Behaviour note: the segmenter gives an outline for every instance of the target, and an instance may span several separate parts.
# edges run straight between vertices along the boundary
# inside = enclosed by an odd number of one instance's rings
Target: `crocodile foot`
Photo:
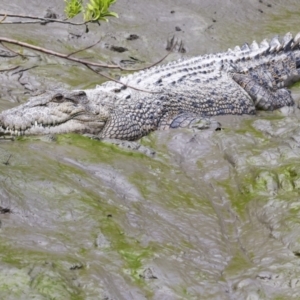
[[[140,142],[131,141],[116,139],[106,138],[102,138],[98,136],[94,135],[86,134],[84,135],[92,139],[98,140],[102,142],[115,145],[121,148],[129,151],[133,151],[141,153],[152,158],[153,157],[154,157],[156,152],[152,149],[144,146],[139,143]]]
[[[182,113],[174,118],[169,126],[171,127],[169,128],[186,128],[197,129],[199,130],[211,128],[215,129],[221,127],[220,123],[213,119],[197,115],[189,113]]]

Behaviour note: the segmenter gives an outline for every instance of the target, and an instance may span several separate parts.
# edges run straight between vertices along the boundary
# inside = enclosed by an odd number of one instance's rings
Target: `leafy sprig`
[[[65,9],[64,11],[67,17],[68,18],[70,19],[74,17],[80,13],[81,11],[82,13],[83,7],[82,0],[65,0]]]
[[[65,13],[68,18],[72,18],[79,14],[79,13],[83,12],[83,16],[85,21],[87,22],[92,21],[108,21],[107,17],[118,17],[118,14],[109,10],[110,6],[117,1],[115,0],[89,0],[89,2],[84,8],[82,0],[64,0],[66,4],[65,7]]]

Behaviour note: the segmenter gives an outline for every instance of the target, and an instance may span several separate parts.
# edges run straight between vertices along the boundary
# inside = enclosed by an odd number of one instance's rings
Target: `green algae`
[[[106,252],[118,253],[120,258],[123,263],[120,270],[125,275],[130,277],[133,282],[141,287],[143,285],[149,296],[151,293],[146,286],[147,285],[140,275],[143,268],[143,263],[148,260],[153,256],[153,251],[152,246],[142,247],[137,240],[126,235],[121,228],[117,221],[120,215],[120,209],[116,208],[104,202],[100,203],[92,200],[96,198],[92,196],[90,199],[84,198],[85,203],[91,202],[98,216],[98,228],[110,242],[109,246],[102,250]],[[47,272],[39,275],[35,278],[34,282],[31,282],[31,288],[37,291],[41,294],[54,299],[59,295],[63,295],[67,299],[77,299],[72,296],[72,289],[64,281],[59,274],[51,272]],[[26,250],[10,250],[2,245],[1,257],[1,261],[17,267],[24,267],[31,262],[37,264],[43,263],[43,261],[50,261],[54,262],[60,259],[51,254],[42,254],[38,252]],[[83,257],[88,257],[93,249],[84,247],[77,252]],[[61,235],[65,243],[71,243],[73,238]]]
[[[28,293],[29,291],[31,279],[29,275],[27,274],[26,270],[14,269],[10,269],[4,270],[6,269],[0,271],[0,298],[5,299],[1,297],[6,297],[8,294],[15,297],[20,297],[23,295]]]
[[[112,217],[104,218],[100,221],[99,227],[104,236],[110,241],[110,246],[105,251],[115,251],[119,254],[122,259],[124,263],[122,268],[128,270],[131,277],[136,281],[140,282],[140,278],[138,275],[138,270],[143,266],[143,261],[148,259],[153,256],[153,251],[151,246],[146,247],[142,247],[137,239],[126,235],[123,231],[121,226],[117,223],[118,216],[117,211],[111,213]]]
[[[147,147],[153,148],[157,148],[157,139],[155,134],[154,134],[151,133],[147,135],[141,138],[139,141],[141,144]]]
[[[141,246],[139,241],[135,238],[129,236],[125,234],[121,227],[116,220],[118,218],[116,213],[111,213],[112,217],[107,218],[103,220],[99,226],[101,231],[110,243],[110,245],[104,250],[107,252],[117,253],[122,262],[120,269],[120,273],[122,273],[126,276],[129,276],[131,282],[138,286],[142,287],[147,296],[150,297],[153,293],[144,279],[142,274],[145,269],[144,265],[149,261],[153,259],[155,251],[151,244],[146,247]]]
[[[259,198],[261,202],[267,202],[266,195],[275,195],[280,198],[286,199],[288,192],[293,199],[293,197],[299,195],[300,169],[300,165],[290,164],[286,164],[278,167],[268,168],[257,168],[253,169],[242,177],[240,176],[237,183],[238,187],[238,193],[237,190],[236,185],[232,185],[231,179],[224,180],[218,184],[223,187],[228,195],[233,206],[242,216],[246,206],[250,201]]]
[[[251,119],[247,120],[246,119],[243,123],[244,125],[241,129],[237,129],[236,128],[235,133],[240,134],[243,136],[246,135],[244,134],[251,135],[258,139],[262,143],[267,143],[267,141],[266,137],[262,132],[258,130],[253,126],[253,122],[255,122],[255,120]]]
[[[38,251],[26,249],[17,249],[14,247],[5,245],[2,241],[0,249],[1,253],[0,289],[0,296],[8,293],[15,297],[27,297],[27,299],[62,299],[79,300],[83,299],[80,295],[79,291],[67,277],[71,277],[71,270],[64,270],[60,264],[54,264],[55,261],[60,258],[52,254],[50,258],[49,254]],[[69,276],[65,276],[68,272]]]
[[[237,191],[235,187],[237,186],[235,185],[233,186],[231,181],[230,179],[220,182],[219,185],[224,189],[226,193],[229,197],[231,203],[238,213],[242,216],[245,211],[245,208],[248,203],[257,195],[253,193],[252,185],[248,182],[252,183],[251,177],[247,175],[246,179],[244,176],[244,180],[249,184],[245,184],[243,185],[240,181],[239,183],[242,187]]]
[[[178,184],[178,182],[172,180],[174,170],[169,170],[167,166],[161,165],[156,168],[156,172],[160,173],[159,178],[152,174],[148,173],[134,172],[129,178],[132,183],[138,188],[142,195],[146,199],[159,199],[164,190],[164,202],[167,207],[172,208],[180,207],[191,208],[195,208],[199,207],[203,203],[203,199],[199,196],[195,196],[192,192],[185,191],[184,186],[184,182]]]
[[[62,77],[65,85],[69,87],[69,89],[73,88],[80,89],[84,89],[95,88],[97,84],[100,84],[106,81],[101,77],[96,75],[96,74],[85,68],[80,66],[70,66],[66,63],[62,62],[59,65],[59,69],[57,63],[54,59],[53,61],[54,62],[39,66],[39,68],[33,69],[30,71],[33,75],[44,78],[48,77],[49,71],[52,75],[52,78],[49,78],[48,81],[51,81],[58,76]],[[88,82],[82,80],[82,78],[86,78],[86,77],[90,78]],[[64,78],[62,74],[66,74]],[[64,69],[68,69],[65,72]],[[77,75],[80,74],[80,76]]]
[[[61,145],[65,144],[74,146],[88,151],[88,155],[86,157],[82,157],[82,161],[88,160],[89,161],[104,161],[110,163],[123,157],[130,157],[148,159],[146,155],[136,151],[132,151],[121,148],[115,145],[110,143],[92,139],[81,135],[75,134],[65,134],[57,136],[57,143]]]
[[[290,87],[292,91],[293,89],[298,90],[300,87],[300,81],[299,81],[295,83]]]
[[[267,25],[266,28],[268,31],[274,34],[283,34],[283,35],[292,30],[290,29],[296,27],[291,25],[294,23],[295,25],[299,23],[298,22],[299,17],[299,13],[297,9],[293,10],[294,9],[282,9],[279,14],[275,14],[275,13],[268,17],[270,21]],[[290,20],[287,23],[286,20]]]
[[[294,192],[298,193],[297,182],[299,182],[300,172],[300,166],[294,164],[287,164],[277,167],[271,168],[267,170],[257,170],[258,175],[255,177],[255,181],[253,185],[252,184],[253,191],[259,192],[260,191],[268,191],[270,186],[270,185],[277,186],[276,191],[279,195],[288,192]]]
[[[63,278],[56,273],[49,271],[37,275],[31,282],[31,287],[35,290],[40,294],[45,296],[51,299],[77,299],[84,299],[78,295],[78,292],[73,289],[67,284]]]
[[[155,149],[156,151],[156,156],[159,158],[163,158],[164,153],[168,153],[168,149],[167,144],[168,140],[164,143],[160,143],[158,138],[156,134],[152,132],[146,136],[142,137],[139,141],[142,145],[151,149]]]
[[[124,272],[130,275],[133,280],[139,284],[144,283],[139,276],[139,272],[142,266],[144,260],[151,257],[152,253],[151,247],[147,248],[141,247],[136,240],[124,235],[118,222],[114,221],[124,212],[118,208],[108,203],[94,192],[92,192],[86,188],[79,188],[85,195],[78,199],[85,204],[93,208],[98,215],[98,228],[110,242],[109,251],[116,251],[124,262],[123,267]],[[77,176],[84,178],[87,176],[86,172],[75,167],[49,158],[46,155],[41,157],[47,162],[48,168],[44,168],[43,164],[36,164],[34,170],[30,164],[27,156],[26,164],[22,165],[18,164],[16,160],[21,159],[16,157],[9,169],[4,172],[5,176],[9,176],[10,173],[15,175],[14,181],[18,180],[15,173],[17,171],[21,180],[25,175],[33,180],[35,177],[40,180],[54,180],[55,186],[59,183],[60,178],[63,178],[64,185],[70,184],[74,185],[73,178]],[[63,135],[58,138],[57,145],[75,145],[82,149],[89,151],[89,155],[81,160],[86,161],[102,161],[113,160],[124,157],[145,157],[140,154],[135,155],[126,151],[121,150],[114,146],[108,145],[103,145],[103,143],[85,138],[75,135]],[[52,283],[55,285],[50,275],[40,279],[39,284],[45,284],[42,290],[46,289],[50,294]],[[17,258],[15,253],[2,259],[8,263],[17,264]],[[87,248],[81,248],[80,255],[86,256],[91,250]],[[45,196],[54,196],[52,191],[48,192],[42,189],[41,194]],[[65,242],[72,241],[72,237],[61,235]],[[62,196],[61,194],[60,201],[64,202],[64,197],[67,201],[70,195]],[[31,144],[23,139],[23,148],[22,152],[24,153],[24,146]],[[23,259],[26,254],[22,253]],[[74,197],[79,197],[75,193]],[[96,232],[91,234],[95,236]],[[9,251],[5,252],[14,253]]]
[[[252,267],[252,263],[249,260],[242,252],[237,250],[237,251],[235,254],[230,260],[225,268],[224,273],[227,275],[234,275],[248,269]]]
[[[138,237],[132,237],[130,230],[124,228],[122,218],[126,211],[126,207],[119,206],[113,201],[116,196],[112,189],[106,190],[102,195],[96,192],[103,184],[100,179],[97,186],[87,172],[64,161],[64,155],[80,162],[102,163],[121,169],[126,178],[133,182],[146,200],[161,203],[166,203],[165,207],[171,210],[186,212],[191,208],[196,210],[207,204],[199,192],[200,188],[207,189],[206,184],[198,189],[190,185],[202,184],[203,172],[195,174],[195,182],[186,179],[187,175],[170,159],[165,141],[160,142],[154,134],[149,137],[150,141],[142,139],[142,144],[155,149],[160,157],[166,157],[164,163],[156,162],[140,154],[134,153],[97,141],[93,141],[74,135],[59,136],[57,144],[50,144],[50,151],[42,153],[46,147],[42,147],[30,155],[30,143],[34,146],[37,142],[21,143],[7,154],[13,155],[8,166],[0,167],[1,186],[9,187],[9,197],[13,198],[15,194],[21,199],[27,199],[23,193],[23,188],[27,189],[35,181],[52,181],[57,191],[45,191],[41,186],[33,187],[34,191],[40,190],[41,200],[48,202],[54,201],[57,196],[62,200],[56,202],[61,213],[60,218],[64,218],[64,202],[71,201],[76,209],[85,211],[83,218],[94,220],[93,226],[86,229],[91,231],[83,241],[73,241],[81,238],[77,231],[72,234],[67,229],[70,224],[65,220],[58,220],[60,233],[55,235],[68,244],[72,257],[78,256],[84,268],[75,272],[88,274],[89,270],[85,269],[88,260],[92,266],[100,258],[93,256],[93,251],[102,251],[108,256],[117,256],[121,262],[118,273],[137,286],[151,299],[151,291],[158,286],[151,287],[140,277],[140,273],[155,255],[166,254],[163,258],[186,248],[203,247],[201,243],[190,243],[174,237],[174,243],[179,244],[173,247],[163,244],[154,243],[144,247],[138,241]],[[241,212],[248,203],[256,198],[263,202],[267,202],[268,178],[276,182],[280,195],[288,197],[300,188],[300,180],[296,169],[295,174],[285,166],[279,167],[263,168],[259,167],[252,167],[248,174],[236,172],[236,180],[229,180],[224,183],[230,194],[230,198],[237,202],[242,199]],[[37,274],[33,283],[34,291],[30,293],[26,288],[28,280],[27,269],[22,269],[19,275],[16,271],[8,273],[8,277],[14,277],[23,285],[16,288],[14,295],[19,296],[22,289],[29,295],[27,299],[43,299],[52,297],[76,299],[76,289],[69,283],[69,278],[65,279],[62,272],[58,274],[51,269]],[[34,261],[41,265],[46,257],[39,254],[41,247],[35,252],[21,250],[17,253],[20,243],[0,250],[1,253],[10,254],[6,259],[7,263],[21,267],[26,267]],[[70,76],[60,76],[64,84],[84,88],[92,87],[97,82],[97,78],[77,67],[70,67]],[[190,281],[189,274],[181,273],[186,282],[174,288],[178,294],[173,298],[192,299],[205,298],[206,293],[193,297],[188,288]],[[238,251],[227,268],[232,276],[241,274],[241,268],[247,268],[247,259]],[[240,135],[248,134],[258,139],[264,146],[268,146],[269,140],[262,132],[250,127],[250,123],[238,131]],[[286,17],[290,17],[298,20],[296,13],[292,15],[284,15],[284,20],[276,19],[270,26],[273,33],[290,31]],[[34,74],[48,78],[47,82],[58,73],[53,70],[58,67],[62,75],[69,70],[68,66],[61,67],[57,64],[54,68],[50,67],[47,75],[44,69],[33,69]],[[196,279],[202,284],[206,284],[208,289],[213,289],[220,283],[208,281],[209,275],[203,271]],[[86,241],[95,240],[98,232],[102,233],[109,242],[105,247],[87,244]],[[229,30],[221,39],[231,34],[234,41],[230,46],[236,43],[236,34],[243,36],[246,30]],[[47,259],[60,266],[66,254],[58,257],[48,252]],[[161,279],[158,285],[172,289],[174,285],[167,280]],[[91,292],[91,286],[78,287],[84,296],[78,299],[88,298],[84,291]],[[214,39],[219,37],[218,26],[208,37]],[[12,237],[5,237],[6,230],[5,225],[2,229],[3,243]],[[73,52],[70,42],[63,46],[68,51]],[[47,158],[49,152],[57,152],[57,157]],[[199,158],[197,165],[199,169],[203,169],[203,162]],[[297,218],[298,207],[293,206],[294,218]],[[78,223],[75,228],[80,232],[84,223]],[[165,41],[158,38],[159,50]],[[123,167],[132,164],[136,171]],[[217,297],[235,296],[218,293]],[[138,203],[128,208],[129,209],[138,209]],[[61,291],[61,295],[56,295],[55,286]],[[94,58],[103,51],[94,51]],[[251,32],[259,31],[255,25]],[[201,229],[194,234],[201,236]],[[82,186],[79,180],[83,181],[87,184]],[[4,219],[10,216],[4,216],[3,225],[7,224]],[[75,191],[68,195],[68,189]],[[120,24],[119,29],[123,29],[124,24]],[[102,281],[99,275],[96,282]],[[65,151],[58,151],[62,146]],[[14,229],[16,234],[21,229]],[[246,291],[241,298],[246,298]],[[80,221],[78,216],[74,222]],[[128,27],[129,31],[136,28]],[[52,232],[46,232],[51,237]],[[5,292],[0,297],[5,298]],[[287,299],[283,296],[277,299]],[[81,82],[83,78],[89,79]],[[108,264],[114,264],[109,260]],[[142,54],[135,50],[138,55]],[[87,52],[82,53],[85,57]],[[7,277],[2,279],[7,281]]]

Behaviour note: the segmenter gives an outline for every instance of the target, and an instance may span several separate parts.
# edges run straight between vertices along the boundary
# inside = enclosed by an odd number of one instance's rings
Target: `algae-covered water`
[[[0,142],[0,299],[100,299],[104,300],[141,299],[300,299],[300,155],[299,112],[296,106],[293,111],[277,112],[261,112],[256,116],[233,116],[217,118],[222,124],[222,131],[207,130],[195,131],[186,129],[155,132],[138,142],[155,151],[154,157],[73,134],[67,134],[55,137],[32,137]],[[113,8],[121,17],[105,23],[89,25],[89,32],[83,27],[53,24],[10,25],[0,24],[0,35],[17,39],[64,53],[87,46],[102,38],[97,46],[82,52],[78,56],[98,61],[122,63],[138,68],[153,63],[166,53],[167,40],[174,35],[185,44],[186,54],[174,53],[167,60],[223,50],[245,42],[257,41],[290,31],[294,34],[299,30],[300,3],[296,1],[166,1],[119,0]],[[26,57],[1,57],[1,69],[19,68],[1,73],[0,110],[7,109],[25,101],[31,95],[47,89],[62,87],[71,89],[90,88],[104,80],[91,72],[64,60],[25,50]],[[62,17],[63,1],[10,1],[4,0],[1,12],[43,16],[49,8]],[[292,90],[298,104],[300,97],[300,85],[295,85]],[[111,46],[128,48],[124,53],[113,52]],[[131,34],[139,36],[136,40],[128,39]],[[110,76],[118,76],[116,71],[109,71]]]

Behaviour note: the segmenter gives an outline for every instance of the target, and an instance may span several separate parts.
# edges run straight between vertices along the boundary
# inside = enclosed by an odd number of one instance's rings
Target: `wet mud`
[[[67,134],[55,137],[32,137],[0,142],[0,299],[166,299],[300,299],[300,159],[300,114],[296,104],[294,109],[277,112],[260,112],[255,116],[227,116],[216,118],[223,125],[217,129],[157,131],[139,141],[142,146],[155,152],[150,155],[73,134]],[[139,68],[155,62],[165,55],[168,42],[174,36],[184,45],[185,53],[178,51],[169,56],[167,60],[226,50],[253,40],[257,41],[290,31],[294,34],[299,31],[299,1],[195,1],[163,1],[119,0],[113,8],[119,15],[119,19],[111,19],[109,23],[90,24],[88,33],[85,26],[72,26],[53,23],[44,25],[34,24],[0,25],[1,36],[13,38],[65,53],[84,48],[100,39],[99,45],[82,52],[79,56],[97,61],[123,63]],[[27,101],[28,97],[44,90],[61,87],[70,89],[91,88],[105,80],[81,66],[36,52],[24,50],[25,57],[15,56],[7,50],[0,52],[1,68],[8,71],[1,72],[0,111]],[[43,16],[50,11],[60,18],[63,14],[63,1],[57,1],[20,1],[4,1],[1,12]],[[300,84],[291,89],[298,104],[300,98]],[[108,75],[118,77],[120,73],[108,69]]]

